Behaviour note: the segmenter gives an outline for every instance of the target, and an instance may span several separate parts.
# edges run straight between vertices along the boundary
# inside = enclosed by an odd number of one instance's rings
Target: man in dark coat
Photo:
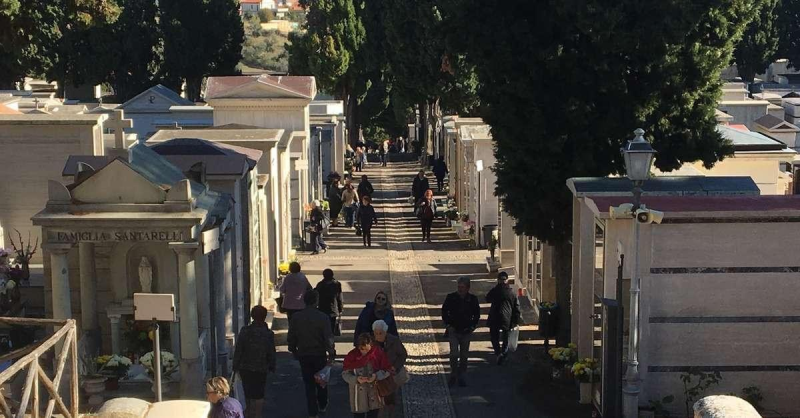
[[[374,189],[372,185],[368,180],[367,175],[361,175],[361,181],[357,187],[357,191],[359,198],[363,198],[365,196],[370,196],[374,193]]]
[[[317,285],[315,289],[319,295],[319,305],[318,309],[324,313],[330,315],[331,327],[336,336],[337,324],[343,311],[342,287],[340,282],[334,278],[334,272],[330,269],[326,269],[322,271],[323,279]]]
[[[414,179],[412,187],[412,195],[414,199],[415,205],[424,197],[424,192],[430,189],[429,182],[425,175],[424,170],[420,170],[418,174]]]
[[[508,274],[505,272],[499,272],[497,280],[497,285],[489,291],[486,297],[486,301],[491,304],[487,322],[490,332],[491,343],[495,353],[498,357],[497,364],[501,364],[506,359],[509,336],[509,331],[518,325],[520,318],[519,302],[514,292],[508,284]],[[502,335],[502,345],[501,342],[501,333]]]
[[[442,307],[442,316],[450,346],[450,351],[449,355],[451,372],[448,382],[452,387],[457,379],[459,386],[466,387],[465,375],[466,373],[471,335],[477,327],[480,317],[480,305],[477,297],[469,292],[470,286],[470,278],[463,276],[457,279],[458,291],[448,294]]]
[[[435,162],[433,166],[433,172],[437,180],[437,185],[439,193],[444,189],[444,179],[448,172],[447,164],[444,160],[444,156],[440,156]]]

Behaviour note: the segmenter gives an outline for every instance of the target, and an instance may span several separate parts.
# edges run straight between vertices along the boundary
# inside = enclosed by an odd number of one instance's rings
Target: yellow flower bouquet
[[[570,343],[567,347],[559,347],[551,348],[548,352],[552,359],[556,364],[564,365],[573,363],[577,358],[577,347],[574,343]]]
[[[584,383],[588,383],[593,380],[593,376],[599,374],[598,363],[597,359],[590,358],[586,358],[575,362],[572,366],[571,370],[576,379],[580,382]]]

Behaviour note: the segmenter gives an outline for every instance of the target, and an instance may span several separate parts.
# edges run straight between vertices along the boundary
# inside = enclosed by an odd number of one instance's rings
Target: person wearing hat
[[[518,299],[508,283],[508,274],[505,272],[499,272],[497,279],[497,285],[489,291],[486,297],[486,302],[491,304],[488,316],[487,323],[490,330],[490,340],[496,356],[498,365],[502,364],[506,357],[510,330],[517,326],[520,320],[520,312]]]

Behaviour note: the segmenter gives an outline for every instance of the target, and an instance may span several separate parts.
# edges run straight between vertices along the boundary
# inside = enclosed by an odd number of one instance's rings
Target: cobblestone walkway
[[[403,388],[404,416],[409,417],[436,417],[447,418],[455,415],[446,380],[445,370],[440,362],[427,363],[418,359],[439,358],[441,354],[435,338],[435,332],[429,315],[413,249],[409,242],[398,239],[399,223],[408,206],[399,195],[399,185],[387,179],[384,173],[381,182],[389,188],[386,192],[388,202],[382,206],[386,226],[391,290],[396,319],[402,326],[398,329],[410,356],[407,366],[411,379]]]

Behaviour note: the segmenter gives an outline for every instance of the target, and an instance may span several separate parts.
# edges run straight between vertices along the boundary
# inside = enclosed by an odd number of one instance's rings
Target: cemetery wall
[[[762,195],[783,195],[789,182],[779,178],[780,170],[780,158],[766,156],[765,158],[749,157],[741,157],[733,156],[716,163],[711,170],[704,168],[701,162],[692,163],[692,166],[701,172],[711,176],[750,176],[759,188]]]
[[[797,367],[797,348],[800,343],[800,311],[796,299],[800,286],[797,278],[800,268],[785,249],[800,246],[799,223],[748,221],[744,212],[739,219],[726,219],[726,223],[691,223],[655,225],[642,228],[642,248],[651,248],[641,257],[643,268],[641,321],[642,333],[640,357],[645,389],[639,399],[643,403],[672,394],[681,402],[683,390],[680,375],[693,367],[721,371],[722,383],[709,389],[708,394],[740,393],[744,387],[758,386],[764,394],[764,406],[784,414],[795,414],[800,411],[793,393],[785,388],[794,387],[800,371]]]
[[[0,125],[0,147],[3,151],[3,157],[0,161],[0,178],[7,179],[0,183],[0,223],[6,232],[2,247],[10,247],[9,237],[17,238],[14,229],[18,229],[26,240],[30,232],[32,241],[40,237],[40,228],[34,227],[29,219],[46,206],[48,195],[47,181],[62,179],[61,173],[68,156],[72,154],[95,155],[102,155],[102,135],[100,125],[28,124],[5,124]],[[41,263],[43,253],[39,250],[34,256],[32,263]]]

